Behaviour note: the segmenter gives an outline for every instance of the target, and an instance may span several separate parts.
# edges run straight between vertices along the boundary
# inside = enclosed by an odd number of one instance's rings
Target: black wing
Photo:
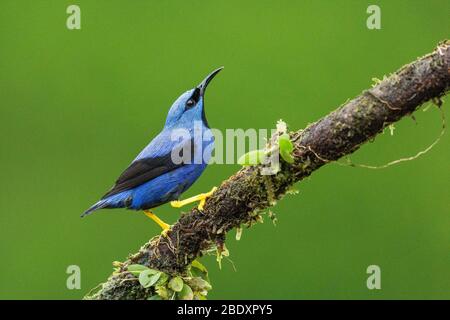
[[[187,162],[183,162],[176,164],[172,161],[171,153],[166,154],[168,155],[150,158],[146,158],[135,161],[120,175],[115,184],[102,198],[103,199],[138,186],[155,178],[161,175],[183,166]],[[190,162],[187,163],[193,163],[195,146],[193,138],[184,144],[179,146],[180,153],[180,157],[184,159],[183,154],[183,145],[190,142]]]

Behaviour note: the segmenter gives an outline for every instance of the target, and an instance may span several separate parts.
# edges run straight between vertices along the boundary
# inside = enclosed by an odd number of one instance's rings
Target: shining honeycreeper
[[[119,177],[112,188],[96,203],[83,213],[82,217],[100,209],[123,208],[134,210],[143,210],[146,215],[151,218],[165,230],[170,227],[149,210],[170,201],[172,206],[177,207],[200,200],[199,209],[203,209],[206,198],[214,192],[215,188],[208,192],[178,202],[180,195],[188,189],[199,177],[205,169],[210,158],[214,145],[214,140],[205,115],[204,104],[204,97],[206,89],[211,80],[221,71],[222,67],[213,71],[196,87],[182,94],[173,104],[169,110],[163,130],[146,146]],[[181,161],[173,156],[178,154],[182,156]],[[174,135],[178,131],[190,134]],[[211,139],[204,139],[205,135]],[[178,139],[173,139],[175,135]]]

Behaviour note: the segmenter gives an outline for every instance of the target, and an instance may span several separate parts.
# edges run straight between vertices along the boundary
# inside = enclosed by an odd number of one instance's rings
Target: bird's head
[[[166,119],[165,128],[180,127],[187,127],[195,121],[202,121],[207,126],[207,122],[204,109],[204,95],[207,87],[210,82],[224,67],[220,67],[212,72],[196,87],[184,93],[175,101],[170,109]]]

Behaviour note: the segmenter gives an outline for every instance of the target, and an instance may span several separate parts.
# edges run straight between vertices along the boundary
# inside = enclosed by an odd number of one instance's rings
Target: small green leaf
[[[205,266],[198,261],[199,260],[194,260],[191,264],[192,267],[195,268],[199,269],[201,271],[206,273],[208,272]]]
[[[294,160],[291,154],[294,148],[289,136],[286,132],[285,134],[281,135],[278,140],[279,147],[279,151],[281,156],[285,161],[289,163],[293,163],[295,161]]]
[[[201,294],[202,293],[194,293],[194,300],[206,300],[206,296]]]
[[[173,290],[173,291],[178,292],[182,291],[184,283],[182,279],[179,277],[173,277],[169,282],[168,287]]]
[[[250,165],[255,165],[259,164],[264,163],[266,158],[266,154],[264,150],[253,150],[241,156],[237,161],[239,165],[247,166]]]
[[[204,272],[199,269],[195,268],[191,268],[190,271],[192,277],[201,277],[203,279],[207,281],[209,281],[208,273],[205,267],[206,272]]]
[[[161,286],[165,284],[168,281],[169,277],[166,273],[162,273],[161,271],[161,275],[157,283],[157,285]]]
[[[127,270],[131,273],[136,276],[140,276],[139,275],[142,271],[149,270],[149,268],[143,265],[137,264],[132,264],[128,266],[127,265]]]
[[[290,139],[289,134],[285,133],[280,136],[278,141],[279,143],[280,150],[283,150],[288,152],[292,152],[293,150],[293,144]]]
[[[204,291],[204,290],[208,291],[212,289],[212,287],[210,283],[206,281],[199,277],[194,277],[196,278],[192,278],[187,281],[193,290],[198,291]]]
[[[280,152],[281,157],[288,163],[290,164],[294,163],[294,159],[290,153],[288,153]]]
[[[158,284],[155,288],[155,292],[163,299],[167,300],[169,299],[171,294],[172,294],[172,291],[171,291],[164,286],[158,286]]]
[[[184,284],[181,291],[177,294],[177,297],[181,300],[193,300],[193,292],[191,288],[186,284]]]
[[[150,297],[146,300],[162,300],[162,299],[159,295],[155,295]]]
[[[161,272],[153,273],[154,270],[150,269],[142,271],[139,275],[139,281],[141,285],[145,288],[148,288],[155,284],[159,279],[160,278],[162,273]]]

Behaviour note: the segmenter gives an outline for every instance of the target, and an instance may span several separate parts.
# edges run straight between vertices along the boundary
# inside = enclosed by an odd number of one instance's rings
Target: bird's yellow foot
[[[165,237],[167,233],[170,228],[170,225],[164,222],[158,217],[150,211],[149,210],[145,210],[144,213],[146,216],[150,218],[158,224],[163,230],[161,234]]]
[[[179,208],[191,203],[199,201],[198,209],[203,212],[203,208],[205,204],[207,198],[211,196],[217,189],[217,187],[213,187],[210,192],[200,194],[181,201],[175,200],[177,201],[171,201],[170,203],[172,207]]]

